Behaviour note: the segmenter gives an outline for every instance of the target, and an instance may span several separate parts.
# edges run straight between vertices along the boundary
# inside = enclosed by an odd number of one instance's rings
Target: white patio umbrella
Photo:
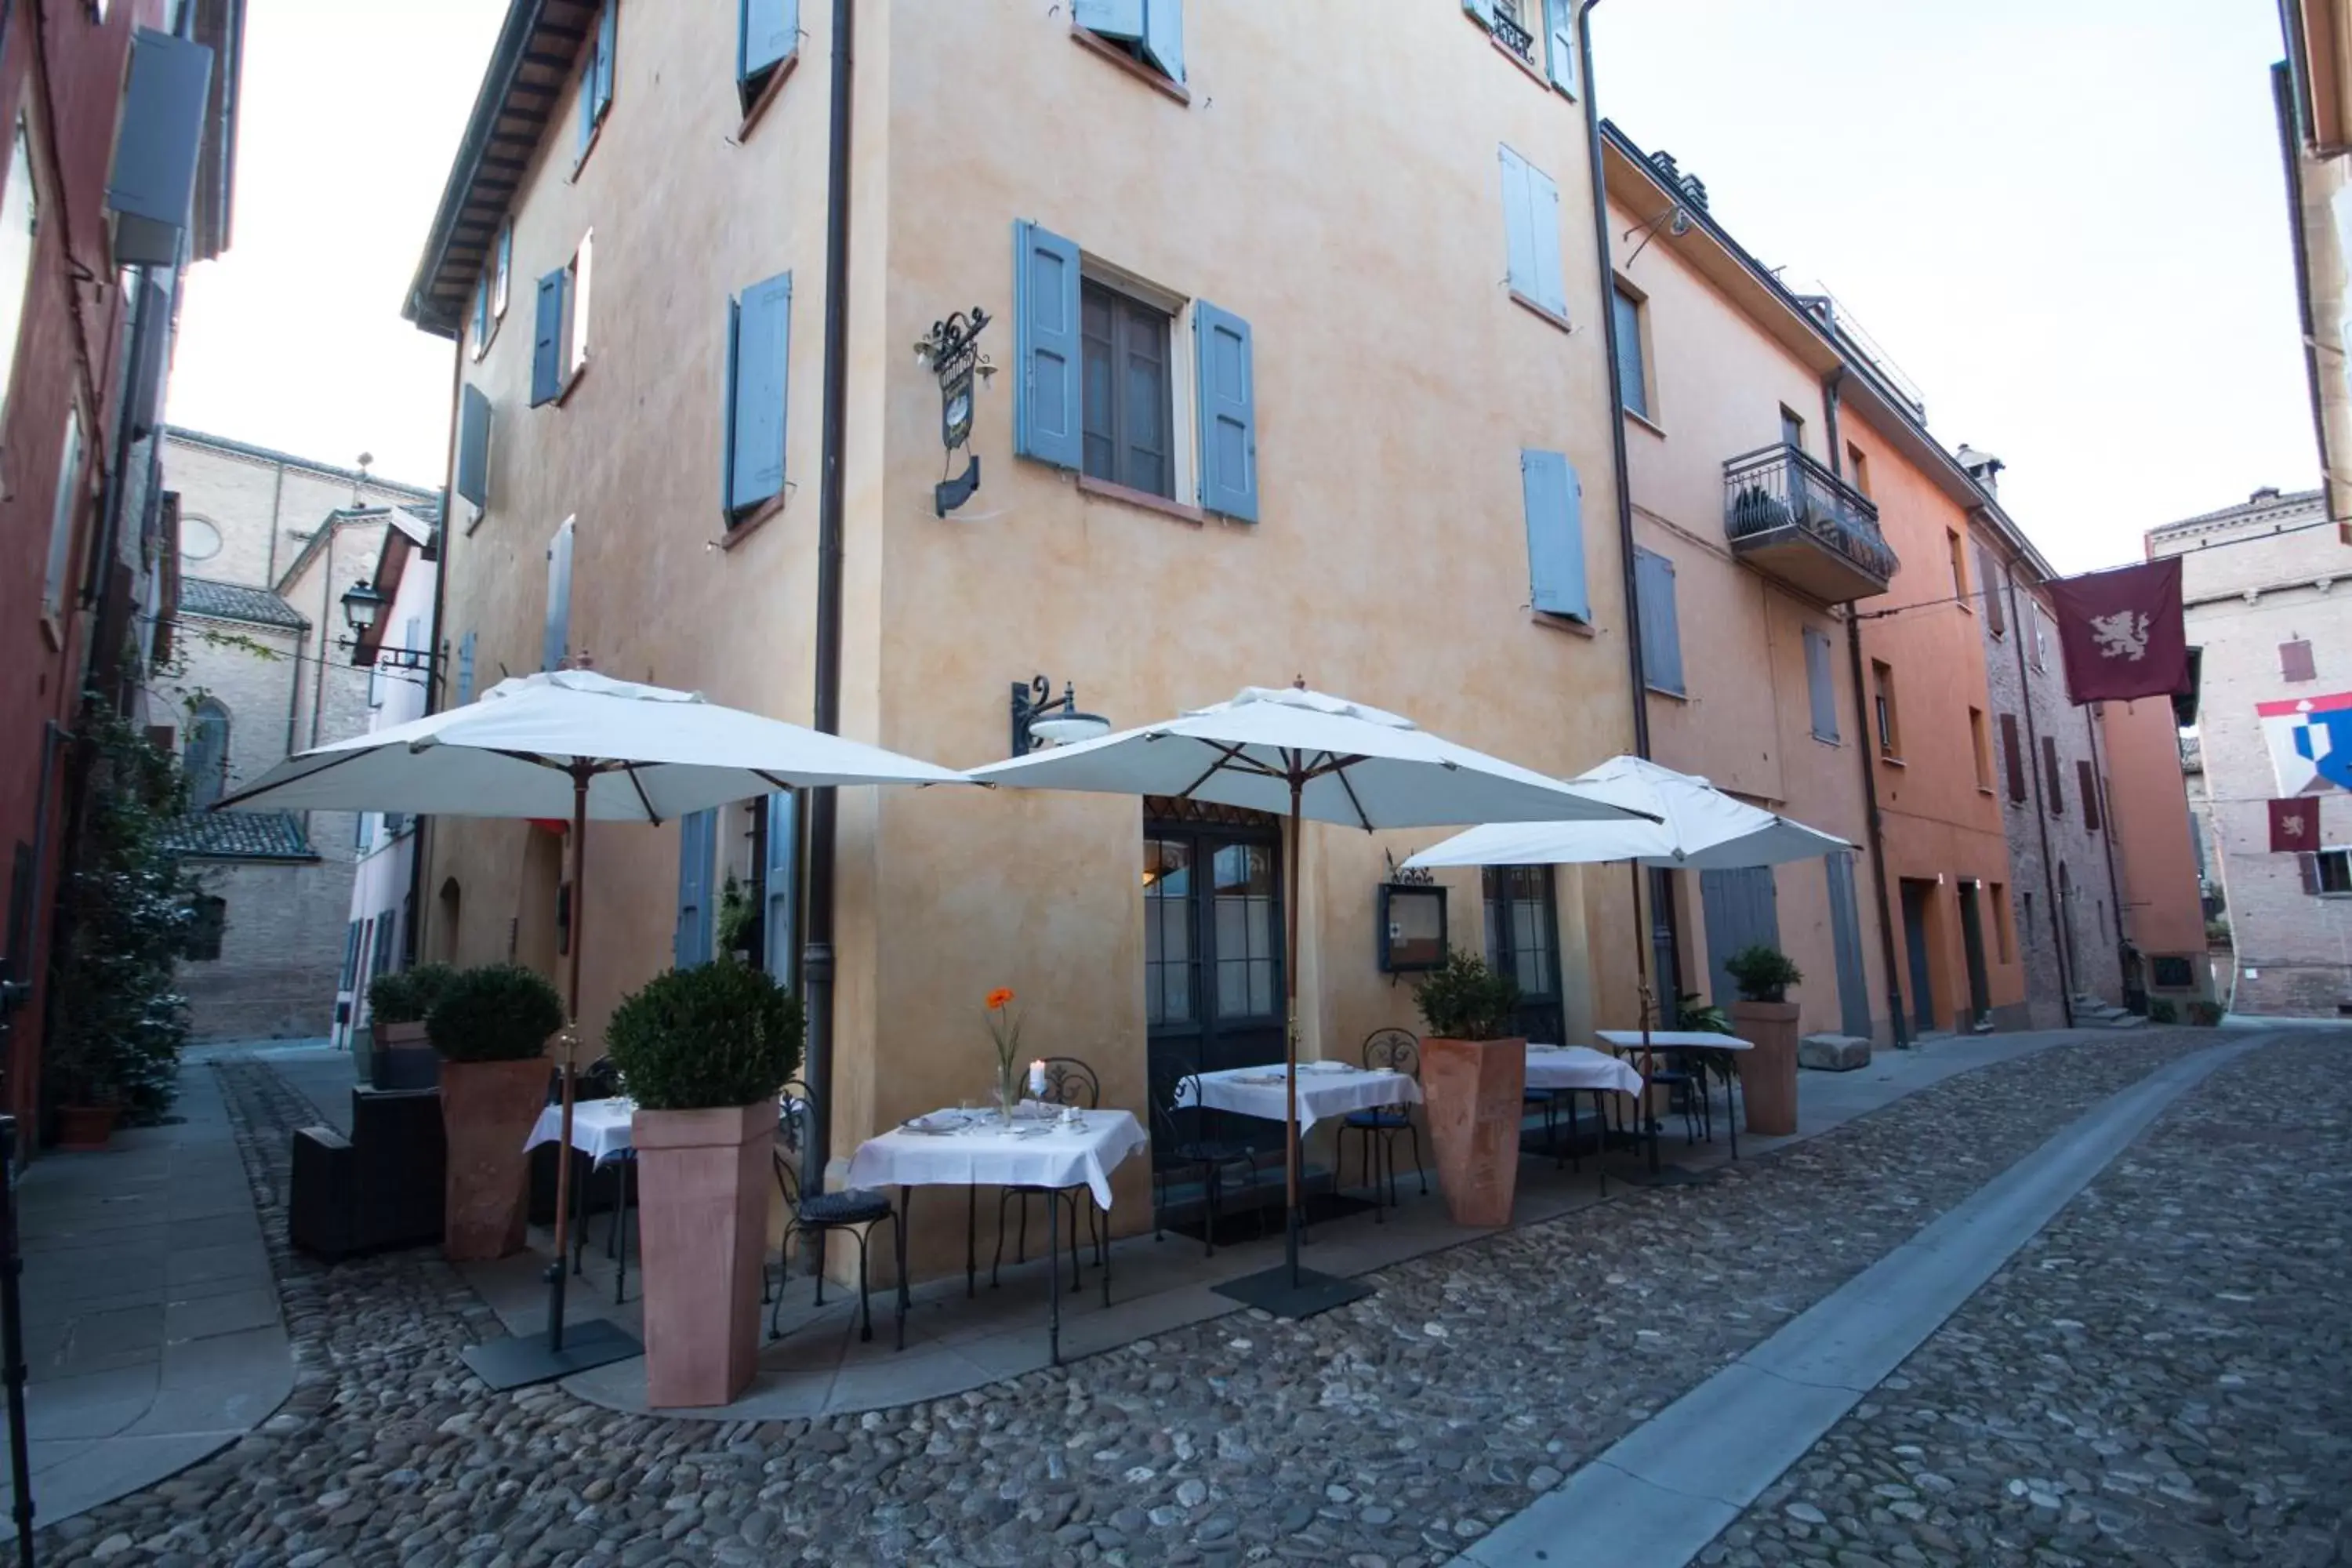
[[[961,773],[851,740],[707,701],[696,693],[622,681],[585,669],[563,669],[501,680],[473,703],[298,753],[213,809],[324,809],[463,816],[570,820],[572,896],[560,1146],[570,1150],[584,922],[586,824],[592,819],[653,824],[776,790],[858,784],[965,783]],[[616,1330],[583,1325],[585,1342],[565,1345],[563,1310],[571,1161],[560,1163],[550,1323],[544,1341],[499,1342],[496,1356],[468,1363],[496,1386],[517,1386],[635,1352],[635,1345]]]
[[[1757,868],[1853,848],[1851,843],[1738,800],[1699,778],[1633,755],[1621,755],[1576,776],[1570,783],[1591,795],[1647,813],[1654,821],[1496,822],[1470,829],[1406,859],[1407,868],[1630,862],[1633,869],[1635,930],[1642,931],[1642,868],[1706,870]],[[1645,1075],[1648,1071],[1652,1006],[1647,942],[1636,940]],[[1656,1157],[1655,1136],[1650,1140],[1653,1166]]]
[[[1290,1317],[1321,1310],[1366,1292],[1300,1270],[1298,1261],[1299,1143],[1297,1108],[1298,866],[1301,823],[1307,819],[1372,829],[1517,820],[1630,820],[1643,815],[1528,769],[1431,735],[1398,715],[1303,687],[1245,689],[1231,700],[1152,724],[975,769],[967,776],[986,784],[1180,798],[1287,815],[1289,826],[1286,878],[1286,1277],[1259,1276],[1234,1285],[1256,1289],[1243,1298]]]

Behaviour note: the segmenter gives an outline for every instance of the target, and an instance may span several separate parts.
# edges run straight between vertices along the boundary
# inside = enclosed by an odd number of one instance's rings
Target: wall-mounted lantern
[[[1100,716],[1076,709],[1074,683],[1066,682],[1060,704],[1053,703],[1049,679],[1041,673],[1027,683],[1014,682],[1011,686],[1012,755],[1018,758],[1045,745],[1066,745],[1108,734],[1110,723]]]

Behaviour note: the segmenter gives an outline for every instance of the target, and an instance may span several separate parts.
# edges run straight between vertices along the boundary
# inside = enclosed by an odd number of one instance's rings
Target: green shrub
[[[1671,1026],[1676,1030],[1728,1034],[1731,1029],[1727,1016],[1720,1006],[1706,1003],[1699,993],[1679,993],[1675,1012],[1675,1021]]]
[[[378,975],[369,985],[368,998],[372,1020],[377,1025],[418,1023],[424,1021],[459,973],[447,964],[430,963]]]
[[[2158,997],[2148,1000],[2147,1015],[2151,1023],[2161,1025],[2170,1025],[2179,1022],[2179,1011],[2172,1000]]]
[[[1781,952],[1768,945],[1757,944],[1741,950],[1725,961],[1725,968],[1736,983],[1744,1000],[1764,1003],[1785,1003],[1788,987],[1801,984],[1803,977],[1798,966]]]
[[[1415,1002],[1431,1037],[1483,1041],[1509,1035],[1521,994],[1515,982],[1491,969],[1482,958],[1455,949],[1414,988]]]
[[[724,958],[711,963],[662,973],[620,1004],[606,1026],[607,1051],[636,1105],[652,1111],[739,1107],[771,1099],[800,1068],[804,1024],[800,1001],[765,973]]]
[[[430,1043],[444,1058],[462,1063],[526,1059],[542,1055],[548,1041],[565,1023],[565,1008],[553,985],[537,972],[514,964],[499,964],[456,973],[445,985],[425,1018]]]

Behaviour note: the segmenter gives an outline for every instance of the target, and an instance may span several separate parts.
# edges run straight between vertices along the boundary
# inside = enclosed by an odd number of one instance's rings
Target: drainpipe
[[[1578,14],[1579,44],[1584,58],[1584,101],[1601,321],[1608,370],[1610,424],[1614,470],[1635,755],[1647,759],[1652,754],[1643,660],[1638,584],[1622,395],[1615,370],[1619,363],[1615,312],[1612,307],[1614,274],[1605,197],[1605,173],[1590,36],[1590,14],[1601,0],[1588,0]]]
[[[1897,952],[1888,895],[1882,820],[1875,790],[1874,756],[1871,732],[1873,707],[1868,696],[1855,603],[1850,600],[1843,605],[1852,682],[1857,697],[1858,753],[1865,800],[1865,822],[1874,906],[1878,921],[1893,1040],[1897,1049],[1911,1046],[1900,984]],[[1842,364],[1822,381],[1825,436],[1832,476],[1843,479],[1843,446],[1839,424],[1839,389],[1845,373]]]
[[[2030,624],[2020,614],[2016,586],[2016,562],[2008,563],[2006,591],[2021,686],[2021,702],[2027,728],[2028,748],[2025,771],[2032,781],[2034,811],[2042,855],[2045,890],[2061,984],[2062,1007],[2066,1027],[2074,1027],[2073,978],[2067,965],[2064,923],[2066,916],[2058,897],[2040,754],[2038,730],[2033,714],[2032,689],[2024,645]]]
[[[814,713],[814,729],[838,734],[841,679],[844,457],[847,355],[847,310],[854,0],[833,0],[827,191]],[[810,1014],[806,1074],[814,1107],[803,1155],[802,1190],[823,1192],[830,1152],[835,1024],[834,969],[836,790],[823,786],[808,791],[807,901],[802,979]]]

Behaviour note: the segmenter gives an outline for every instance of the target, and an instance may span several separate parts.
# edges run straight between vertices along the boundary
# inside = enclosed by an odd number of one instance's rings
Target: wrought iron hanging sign
[[[943,447],[950,454],[968,444],[972,428],[975,376],[984,379],[993,374],[996,367],[977,350],[977,337],[992,319],[977,305],[967,313],[960,311],[934,323],[928,334],[915,344],[916,358],[931,368],[940,383]],[[935,515],[942,518],[963,504],[980,487],[980,466],[977,455],[970,455],[963,474],[935,485]]]

